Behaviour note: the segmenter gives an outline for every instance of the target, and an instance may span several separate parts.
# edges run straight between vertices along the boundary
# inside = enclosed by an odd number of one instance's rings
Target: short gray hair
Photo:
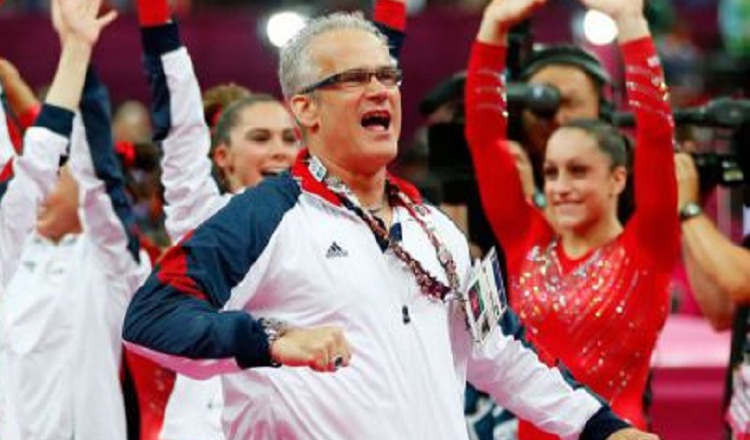
[[[298,34],[285,44],[280,53],[279,72],[279,79],[284,97],[288,99],[296,93],[318,80],[321,73],[317,64],[312,58],[309,47],[313,40],[318,36],[331,31],[346,29],[361,30],[370,33],[379,39],[387,49],[388,41],[384,34],[379,31],[376,26],[364,18],[361,12],[351,13],[338,12],[314,19],[305,26]]]

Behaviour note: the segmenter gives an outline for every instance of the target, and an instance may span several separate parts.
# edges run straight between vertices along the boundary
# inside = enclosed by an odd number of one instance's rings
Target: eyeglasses
[[[391,88],[400,86],[402,82],[402,73],[401,69],[391,66],[377,68],[373,70],[363,69],[351,69],[330,76],[303,89],[299,94],[308,94],[318,89],[336,85],[343,89],[353,89],[364,86],[370,83],[373,76],[384,86]]]

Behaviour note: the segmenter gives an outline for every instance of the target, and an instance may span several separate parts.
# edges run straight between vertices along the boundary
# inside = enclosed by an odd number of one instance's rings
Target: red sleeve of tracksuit
[[[507,144],[507,107],[505,93],[505,81],[502,75],[505,67],[506,47],[475,42],[472,49],[467,75],[465,91],[466,123],[466,135],[469,143],[483,208],[495,236],[503,246],[511,273],[518,268],[524,254],[533,244],[550,237],[551,230],[541,213],[526,200],[518,171]]]

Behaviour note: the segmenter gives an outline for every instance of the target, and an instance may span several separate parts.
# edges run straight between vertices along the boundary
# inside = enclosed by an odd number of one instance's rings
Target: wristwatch
[[[681,222],[683,222],[696,216],[700,215],[703,211],[701,207],[698,203],[693,202],[689,202],[680,209],[679,214],[679,218]]]
[[[271,367],[280,367],[282,364],[273,358],[271,351],[272,344],[286,333],[289,328],[288,324],[280,320],[271,318],[259,318],[258,321],[263,328],[267,338],[269,350],[269,356]]]

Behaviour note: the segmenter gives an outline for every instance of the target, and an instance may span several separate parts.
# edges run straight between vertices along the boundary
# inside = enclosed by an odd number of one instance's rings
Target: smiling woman
[[[511,302],[543,359],[551,364],[563,363],[577,379],[608,401],[615,413],[642,429],[647,427],[642,398],[657,335],[665,323],[669,305],[668,284],[678,251],[679,225],[675,210],[677,198],[672,147],[673,123],[664,76],[642,13],[642,1],[580,0],[587,6],[597,8],[614,18],[620,30],[619,41],[626,65],[626,80],[629,103],[635,112],[637,125],[634,189],[637,209],[625,227],[617,218],[618,201],[628,179],[628,144],[616,129],[599,120],[566,118],[549,138],[544,154],[544,188],[549,207],[543,213],[526,200],[507,134],[505,84],[502,75],[508,39],[503,29],[526,17],[545,0],[510,1],[496,0],[488,6],[472,54],[466,84],[467,133],[484,208],[496,237],[503,243],[507,257]],[[521,440],[550,438],[545,433],[522,421],[518,432]]]
[[[293,120],[287,109],[277,100],[269,95],[261,94],[252,94],[233,103],[223,111],[215,127],[212,145],[212,157],[219,172],[219,177],[227,192],[236,193],[245,188],[257,185],[264,177],[273,176],[289,168],[293,162],[298,150],[298,141]]]
[[[548,217],[558,231],[568,230],[576,231],[580,234],[593,236],[595,228],[599,228],[602,236],[607,237],[621,233],[622,227],[617,218],[618,199],[624,191],[628,175],[628,147],[624,137],[613,127],[601,121],[588,119],[578,119],[565,124],[550,137],[544,165],[545,190],[549,206]]]

